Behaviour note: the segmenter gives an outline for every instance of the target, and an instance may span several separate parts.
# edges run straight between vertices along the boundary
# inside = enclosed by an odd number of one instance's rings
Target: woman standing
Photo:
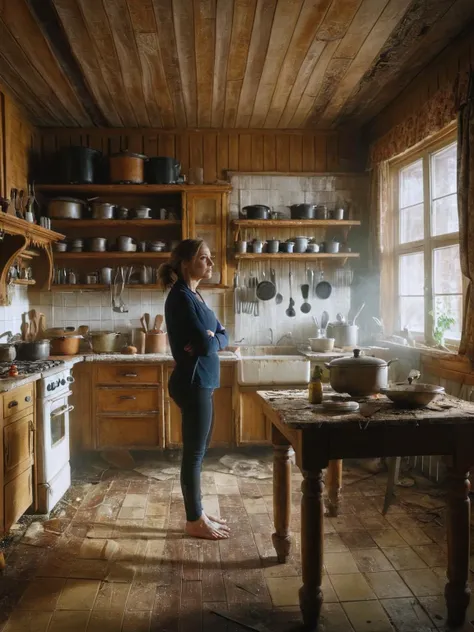
[[[159,280],[165,288],[171,288],[165,303],[165,317],[171,351],[176,364],[168,385],[170,395],[181,410],[183,446],[181,469],[181,484],[186,514],[186,533],[195,537],[210,539],[222,539],[229,537],[229,528],[222,519],[206,515],[202,509],[200,479],[202,462],[211,437],[213,413],[213,391],[219,387],[220,371],[218,352],[228,345],[228,336],[212,310],[207,306],[197,288],[201,280],[211,278],[213,264],[208,246],[201,239],[185,239],[172,251],[170,261],[159,268]]]

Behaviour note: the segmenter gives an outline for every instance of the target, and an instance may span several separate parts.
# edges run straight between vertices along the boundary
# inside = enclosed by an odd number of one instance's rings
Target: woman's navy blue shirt
[[[186,386],[192,385],[214,389],[219,387],[220,373],[220,365],[217,353],[228,345],[228,337],[226,332],[211,309],[193,293],[184,281],[178,280],[171,289],[165,303],[165,317],[170,347],[176,366],[173,373],[173,378],[179,385]],[[192,353],[185,351],[186,345],[191,345]],[[209,336],[207,329],[215,333],[214,337]]]

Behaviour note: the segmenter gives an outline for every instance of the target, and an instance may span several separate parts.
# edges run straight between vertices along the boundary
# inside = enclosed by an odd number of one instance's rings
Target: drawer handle
[[[122,375],[123,377],[132,378],[137,378],[138,376],[138,374],[136,373],[123,373]]]
[[[13,400],[9,402],[8,407],[9,408],[13,408],[17,406],[18,406],[18,402],[15,400]]]
[[[136,400],[136,397],[134,396],[128,396],[124,395],[119,397],[120,400]]]
[[[29,403],[29,402],[33,401],[32,400],[31,396],[26,396],[25,398],[25,402]]]

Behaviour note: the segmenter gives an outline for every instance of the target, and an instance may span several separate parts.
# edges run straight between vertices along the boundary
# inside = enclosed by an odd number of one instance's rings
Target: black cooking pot
[[[250,205],[244,207],[241,211],[241,217],[251,220],[268,220],[271,209],[267,205]]]
[[[291,219],[315,219],[315,211],[316,205],[312,204],[305,204],[294,204],[289,206],[291,214]]]
[[[91,184],[99,180],[99,171],[102,154],[97,150],[91,148],[79,146],[64,146],[59,151],[57,157],[57,168],[61,182],[68,184]]]
[[[181,166],[177,159],[170,157],[150,157],[145,166],[146,181],[150,184],[173,184],[177,182],[180,175]]]

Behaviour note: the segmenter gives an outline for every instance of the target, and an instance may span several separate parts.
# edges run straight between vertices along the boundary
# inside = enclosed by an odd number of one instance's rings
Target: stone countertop
[[[81,356],[84,361],[89,362],[126,362],[159,363],[174,362],[173,358],[171,354],[138,354],[130,355],[118,353],[112,353],[110,354],[85,354]],[[235,363],[239,358],[233,353],[229,352],[224,355],[218,354],[220,359],[221,363]]]
[[[282,423],[294,429],[318,428],[324,425],[332,425],[353,427],[356,422],[362,430],[370,425],[415,425],[426,424],[435,425],[439,423],[466,424],[474,422],[474,404],[446,395],[431,403],[428,407],[419,409],[404,409],[396,408],[388,398],[382,395],[359,400],[361,409],[355,413],[336,413],[325,411],[321,405],[315,405],[308,403],[308,390],[287,390],[285,391],[257,391],[257,393],[278,416]],[[336,393],[325,389],[324,399],[328,399]]]
[[[41,373],[35,373],[24,376],[22,376],[15,378],[8,378],[0,379],[0,394],[3,393],[8,392],[16,388],[29,384],[38,380],[41,378]]]

